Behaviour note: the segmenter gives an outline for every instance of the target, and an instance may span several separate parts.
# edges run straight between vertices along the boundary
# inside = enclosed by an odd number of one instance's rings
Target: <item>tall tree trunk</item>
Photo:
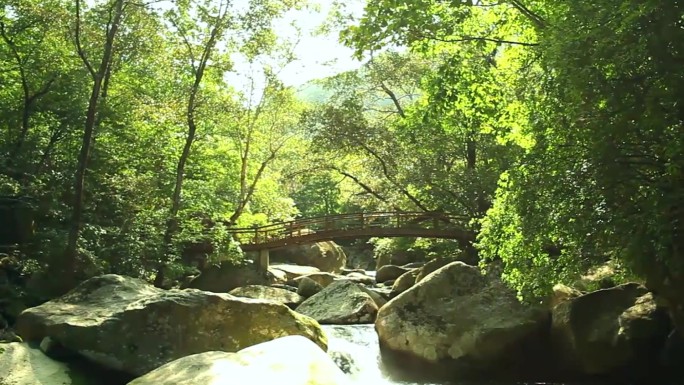
[[[195,112],[197,108],[197,98],[206,68],[217,40],[221,33],[224,21],[227,15],[227,9],[220,11],[215,23],[211,30],[209,39],[203,49],[202,55],[197,66],[193,66],[194,80],[188,100],[186,114],[186,119],[188,127],[188,132],[184,146],[176,168],[176,178],[169,217],[163,239],[163,254],[160,258],[154,282],[155,287],[162,287],[165,277],[164,272],[166,265],[171,258],[173,247],[173,237],[178,229],[178,213],[180,209],[183,183],[184,179],[185,167],[189,158],[191,148],[196,136],[196,129]]]
[[[180,208],[182,188],[184,177],[184,171],[190,153],[191,147],[196,135],[196,124],[194,118],[194,101],[196,97],[197,89],[193,89],[193,93],[191,96],[188,106],[187,116],[188,132],[184,146],[176,168],[176,178],[169,217],[163,239],[163,247],[164,253],[156,274],[154,283],[156,287],[161,287],[165,278],[164,271],[166,263],[169,259],[173,249],[172,241],[174,235],[178,229],[178,213]]]
[[[477,160],[477,141],[475,137],[476,133],[471,133],[466,140],[466,167],[470,174],[474,176],[476,174]],[[475,186],[476,191],[475,194],[475,209],[478,216],[483,217],[489,208],[490,204],[484,192],[480,186]]]
[[[59,262],[59,270],[64,274],[63,280],[67,286],[75,284],[78,255],[78,242],[82,225],[85,189],[84,183],[94,134],[98,108],[104,78],[113,56],[114,42],[123,16],[124,0],[115,0],[113,16],[107,32],[104,50],[99,66],[96,71],[91,65],[80,44],[80,1],[76,0],[77,18],[76,38],[78,53],[91,75],[93,84],[86,114],[86,118],[78,160],[74,183],[74,199],[67,245],[62,258]]]

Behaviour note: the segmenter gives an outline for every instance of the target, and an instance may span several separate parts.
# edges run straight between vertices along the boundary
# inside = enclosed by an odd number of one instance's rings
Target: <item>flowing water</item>
[[[347,365],[354,384],[365,385],[522,385],[524,384],[481,382],[477,383],[471,382],[443,382],[439,383],[421,382],[410,382],[392,379],[384,366],[380,357],[380,352],[377,335],[374,329],[374,325],[322,325],[329,339],[329,353],[338,361],[352,361]],[[526,385],[532,385],[532,383],[527,383]]]

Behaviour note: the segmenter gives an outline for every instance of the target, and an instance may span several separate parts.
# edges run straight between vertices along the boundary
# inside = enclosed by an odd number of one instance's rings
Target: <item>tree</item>
[[[645,4],[631,1],[608,1],[600,3],[563,5],[551,1],[546,7],[551,27],[543,33],[542,56],[533,81],[540,88],[527,90],[533,111],[528,132],[534,144],[502,183],[495,207],[487,221],[480,241],[488,258],[500,257],[506,262],[508,279],[521,290],[548,287],[548,283],[558,279],[570,280],[576,271],[612,258],[645,279],[651,288],[669,301],[679,327],[684,325],[682,245],[682,160],[680,156],[683,144],[680,101],[682,74],[673,70],[680,60],[682,30],[678,27],[682,10],[678,2]]]
[[[99,105],[101,101],[106,95],[111,77],[111,65],[113,58],[114,47],[118,31],[122,24],[124,13],[124,0],[114,0],[106,5],[109,12],[101,56],[98,64],[93,64],[82,44],[81,25],[81,14],[82,10],[80,0],[76,0],[75,31],[75,42],[77,51],[92,80],[92,88],[85,116],[85,120],[81,146],[78,158],[77,168],[74,183],[74,202],[72,207],[71,226],[63,259],[58,262],[60,268],[66,275],[64,279],[67,286],[73,284],[74,275],[77,269],[78,247],[78,241],[81,230],[85,191],[84,186],[86,173],[92,145]]]
[[[211,70],[214,84],[220,84],[222,74],[228,70],[228,53],[236,47],[244,52],[250,59],[265,51],[269,51],[274,43],[274,36],[271,30],[271,21],[297,2],[285,1],[251,2],[247,10],[241,10],[228,1],[221,1],[217,4],[211,1],[196,3],[187,3],[177,11],[173,10],[167,12],[167,16],[174,27],[184,51],[185,70],[189,69],[190,77],[190,85],[187,92],[186,117],[187,131],[183,148],[175,172],[176,177],[165,235],[163,240],[165,252],[159,263],[154,285],[160,286],[164,279],[164,267],[171,258],[174,251],[173,238],[179,227],[178,213],[181,207],[182,189],[188,160],[197,135],[199,109],[205,98],[205,79]],[[240,155],[241,164],[240,191],[236,208],[228,220],[228,225],[233,225],[240,216],[253,195],[255,186],[269,162],[273,160],[282,143],[271,149],[271,155],[263,161],[252,184],[247,185],[247,172],[253,128],[256,120],[261,112],[260,104],[255,111],[248,110],[246,142]],[[227,32],[235,28],[240,29],[241,36],[225,40]],[[199,14],[199,20],[193,20],[189,17],[193,14]],[[224,52],[217,52],[220,48]]]
[[[36,148],[39,144],[36,138],[40,136],[40,130],[44,128],[45,118],[49,110],[55,110],[55,106],[44,101],[50,90],[63,85],[59,76],[64,67],[56,64],[66,62],[61,58],[68,53],[61,36],[69,16],[67,12],[61,11],[65,6],[58,1],[37,3],[21,1],[6,1],[0,13],[0,54],[3,70],[2,83],[6,85],[1,104],[9,103],[3,110],[3,119],[6,123],[6,144],[0,153],[3,159],[0,168],[1,172],[19,182],[25,193],[42,167],[41,155],[35,153]],[[42,154],[43,159],[50,151],[61,134],[54,134]],[[36,121],[36,115],[42,115]]]

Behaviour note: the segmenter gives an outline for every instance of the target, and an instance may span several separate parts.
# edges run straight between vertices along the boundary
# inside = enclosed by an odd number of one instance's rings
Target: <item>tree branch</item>
[[[515,8],[527,18],[539,29],[544,29],[548,26],[545,20],[525,6],[520,0],[510,0],[510,4]]]
[[[442,42],[451,43],[467,42],[480,41],[491,42],[499,44],[504,44],[526,46],[537,46],[540,44],[538,43],[514,41],[510,40],[493,38],[485,37],[467,36],[463,36],[456,38],[445,38],[434,35],[423,34],[418,36],[425,39],[429,39]]]
[[[394,104],[396,108],[398,113],[402,118],[406,118],[405,113],[397,97],[392,90],[391,90],[386,86],[384,82],[380,82],[380,86],[384,92],[388,95]]]
[[[92,78],[95,79],[96,75],[96,71],[92,66],[82,46],[80,37],[81,33],[81,11],[80,0],[76,0],[76,15],[75,38],[77,52],[82,61],[86,67]]]

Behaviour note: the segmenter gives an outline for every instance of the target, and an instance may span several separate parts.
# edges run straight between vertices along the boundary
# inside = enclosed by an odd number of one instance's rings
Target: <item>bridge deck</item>
[[[468,218],[440,213],[410,212],[376,212],[370,213],[343,214],[316,218],[306,218],[254,228],[242,228],[229,230],[241,244],[243,251],[250,251],[274,249],[295,244],[311,243],[326,240],[372,236],[373,237],[420,237],[454,239],[469,243],[475,240],[473,232],[468,230],[467,222]]]

